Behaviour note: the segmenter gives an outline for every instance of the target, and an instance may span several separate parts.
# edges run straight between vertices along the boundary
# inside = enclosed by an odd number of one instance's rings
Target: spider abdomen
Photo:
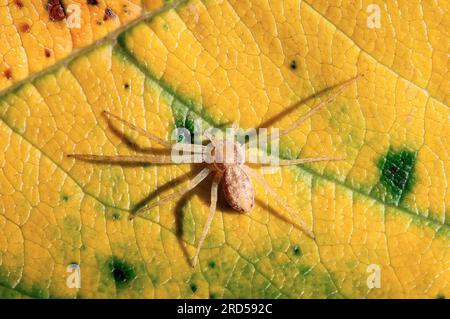
[[[235,210],[239,212],[247,212],[251,211],[254,206],[254,192],[252,184],[250,178],[244,170],[240,165],[231,165],[226,167],[223,174],[222,185],[223,192],[226,200],[229,205]]]

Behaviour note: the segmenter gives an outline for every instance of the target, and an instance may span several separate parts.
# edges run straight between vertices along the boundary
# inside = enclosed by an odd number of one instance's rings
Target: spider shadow
[[[114,125],[112,121],[108,116],[104,115],[109,130],[117,137],[130,149],[138,153],[145,154],[149,154],[157,156],[160,155],[171,155],[171,149],[164,148],[146,147],[141,146],[126,135]],[[153,165],[157,165],[161,166],[166,165],[174,165],[171,163],[158,163],[148,164],[137,161],[136,162],[124,161],[118,161],[113,164],[124,167],[136,167],[138,166],[143,167],[147,167]],[[109,160],[89,159],[83,159],[81,160],[88,163],[101,164],[112,164]]]
[[[194,194],[198,196],[199,200],[204,204],[209,207],[210,203],[210,195],[211,185],[213,181],[213,174],[212,174],[202,182],[202,183],[179,198],[175,199],[176,203],[174,211],[175,217],[175,233],[179,245],[187,264],[192,265],[191,257],[188,251],[186,241],[184,238],[185,233],[184,224],[184,220],[185,216],[184,207]],[[175,187],[189,179],[190,175],[195,176],[199,172],[201,168],[196,168],[160,186],[139,202],[132,208],[131,212],[134,213],[145,206],[152,201],[157,199],[162,193]],[[267,209],[270,214],[300,230],[303,230],[294,221],[281,214],[280,212],[260,199],[256,198],[254,203],[263,209]],[[233,210],[227,203],[223,193],[221,190],[221,185],[219,185],[218,199],[216,209],[222,213],[228,214],[243,215],[243,213]]]
[[[163,192],[171,189],[176,187],[176,186],[189,179],[190,175],[191,175],[191,171],[171,180],[160,186],[136,204],[134,206],[131,210],[132,213],[135,213],[148,204],[153,200],[157,199]]]
[[[287,116],[300,106],[311,101],[316,99],[330,92],[341,85],[346,82],[344,81],[341,82],[329,87],[327,87],[317,92],[312,94],[301,100],[288,107],[281,112],[261,123],[255,129],[255,132],[262,128],[268,128],[272,126],[284,117]],[[256,135],[252,134],[244,130],[244,134],[249,134],[249,140],[255,139]]]
[[[184,208],[187,203],[195,193],[203,203],[209,205],[210,198],[208,194],[208,187],[204,185],[209,185],[209,189],[212,182],[212,176],[209,176],[196,187],[180,197],[175,199],[176,203],[175,208],[175,232],[179,245],[188,264],[192,265],[192,263],[189,252],[188,252],[186,243],[184,239]],[[139,202],[131,209],[131,214],[135,213],[140,209],[144,207],[151,202],[158,199],[163,192],[176,188],[180,184],[186,181],[191,177],[199,173],[201,169],[201,164],[198,168],[194,167],[197,165],[193,165],[192,169],[188,172],[172,180],[171,180],[160,186]]]
[[[289,218],[282,214],[275,208],[271,204],[267,205],[264,201],[256,197],[255,193],[255,206],[258,205],[262,209],[267,210],[271,214],[282,221],[292,225],[296,228],[302,231],[302,228],[295,223],[295,221]],[[223,213],[227,214],[242,215],[247,215],[250,213],[243,213],[232,209],[228,204],[221,189],[219,189],[217,206],[217,210],[219,210]],[[209,200],[205,196],[205,201]]]
[[[280,220],[287,223],[291,225],[295,228],[303,232],[303,230],[295,221],[295,220],[288,218],[282,214],[276,209],[272,206],[270,204],[268,205],[260,199],[255,199],[255,203],[263,209],[267,209],[270,214],[271,214]]]
[[[188,201],[190,200],[195,193],[203,204],[209,207],[211,202],[211,186],[214,178],[214,174],[212,174],[199,185],[195,188],[184,195],[178,200],[175,210],[176,228],[176,235],[180,246],[184,256],[188,264],[192,266],[192,261],[189,253],[187,249],[186,242],[183,238],[184,234],[184,211],[183,209]],[[217,199],[216,212],[219,211],[223,213],[237,213],[228,206],[223,196],[223,192],[221,190],[221,186],[219,185],[218,197]],[[203,231],[204,225],[201,225]],[[209,215],[209,209],[208,212]]]
[[[187,263],[192,266],[192,261],[188,252],[186,242],[183,238],[184,234],[184,211],[183,209],[187,203],[195,193],[203,204],[209,207],[211,202],[211,186],[214,178],[214,174],[210,174],[212,175],[207,178],[198,186],[181,197],[178,201],[175,209],[176,227],[176,235],[180,246],[184,256]],[[221,185],[219,185],[218,195],[216,207],[216,213],[235,214],[242,214],[232,209],[227,203],[221,190]],[[201,225],[202,231],[204,226],[205,225]],[[209,215],[209,209],[208,212]]]
[[[187,262],[192,265],[186,245],[183,239],[184,231],[183,223],[184,217],[183,207],[197,189],[197,188],[201,189],[201,185],[210,179],[208,177],[202,184],[191,190],[179,198],[175,199],[177,203],[175,207],[175,214],[176,236],[181,249]],[[189,179],[191,175],[195,176],[201,170],[192,169],[196,165],[193,164],[190,171],[174,179],[167,182],[159,187],[137,203],[130,211],[132,215],[151,202],[158,199],[162,193],[174,188],[178,185]],[[170,155],[172,150],[163,148],[145,147],[141,146],[126,135],[114,125],[112,119],[105,115],[108,127],[114,135],[115,135],[130,149],[140,153],[159,155]],[[124,166],[150,166],[156,164],[126,163],[116,163],[117,165]],[[208,200],[205,192],[199,192],[204,195],[199,197],[205,202]],[[158,165],[174,165],[171,163],[163,163]],[[104,164],[109,164],[106,160]],[[94,161],[98,163],[100,161]]]
[[[129,148],[139,153],[159,155],[170,155],[171,151],[170,149],[150,147],[144,147],[140,146],[137,142],[133,141],[132,139],[125,135],[125,133],[120,130],[114,125],[112,120],[108,116],[104,115],[109,129],[115,135]]]
[[[329,87],[327,87],[317,92],[312,94],[301,100],[295,103],[276,115],[268,119],[257,127],[257,129],[263,128],[267,128],[271,126],[275,123],[277,122],[284,117],[289,115],[290,114],[301,105],[302,105],[320,97],[330,92],[341,85],[347,81],[343,81],[341,82]]]
[[[192,265],[191,257],[188,251],[186,241],[184,238],[185,232],[184,224],[185,216],[184,208],[186,204],[192,197],[195,194],[203,204],[209,207],[210,203],[211,185],[215,174],[210,174],[201,184],[180,197],[174,200],[176,203],[174,211],[175,217],[175,234],[185,259],[188,264]],[[189,177],[194,176],[201,170],[201,165],[197,168],[193,167],[191,171],[180,176],[175,179],[171,180],[160,186],[139,202],[131,209],[131,213],[135,213],[140,209],[144,207],[151,202],[158,199],[164,192],[174,188],[185,181],[189,180]],[[222,213],[239,214],[243,214],[233,210],[227,203],[219,186],[218,199],[216,209]],[[202,228],[205,225],[201,225]]]

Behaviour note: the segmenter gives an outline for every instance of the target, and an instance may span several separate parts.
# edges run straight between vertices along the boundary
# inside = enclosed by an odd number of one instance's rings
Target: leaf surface
[[[170,298],[213,297],[309,298],[442,297],[449,294],[449,205],[448,180],[449,168],[449,110],[443,84],[448,82],[450,74],[432,59],[443,49],[441,42],[423,44],[405,41],[413,57],[423,49],[434,57],[421,64],[412,58],[413,72],[399,62],[389,62],[381,50],[392,53],[396,60],[402,61],[400,30],[382,46],[375,46],[370,37],[381,37],[381,30],[369,31],[362,17],[367,14],[341,5],[337,11],[320,2],[295,1],[191,0],[121,31],[116,44],[104,41],[62,63],[27,80],[0,96],[0,286],[0,295],[44,298],[133,297]],[[147,199],[155,200],[161,194],[169,193],[201,169],[197,166],[118,166],[80,162],[65,158],[66,153],[87,153],[107,155],[136,154],[100,115],[105,109],[169,141],[173,128],[182,126],[192,130],[194,120],[201,119],[206,126],[226,126],[236,121],[243,128],[275,126],[283,129],[326,97],[331,88],[361,72],[366,76],[325,109],[281,140],[281,155],[285,158],[317,156],[344,156],[346,161],[284,168],[264,178],[312,227],[317,237],[314,242],[292,225],[290,216],[256,183],[256,208],[248,215],[234,213],[221,201],[195,270],[186,261],[194,252],[208,214],[211,178],[186,197],[151,210],[129,222],[129,211]],[[445,34],[445,20],[438,24],[427,15],[413,21],[432,33]],[[67,288],[68,266],[74,262],[81,267],[81,289]],[[375,264],[381,268],[381,288],[367,288],[368,266]],[[159,147],[123,128],[142,148]],[[427,84],[419,74],[427,74]],[[343,22],[352,20],[351,28]]]

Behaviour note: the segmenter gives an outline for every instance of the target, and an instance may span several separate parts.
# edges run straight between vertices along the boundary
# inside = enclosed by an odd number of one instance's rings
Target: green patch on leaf
[[[296,256],[300,256],[299,257],[303,255],[303,253],[300,246],[298,245],[294,245],[292,249],[293,250],[293,254]]]
[[[218,298],[217,294],[213,293],[210,293],[209,295],[209,299],[217,299]]]
[[[193,293],[197,292],[198,288],[198,287],[195,283],[191,283],[190,288]]]
[[[299,269],[300,273],[302,276],[306,276],[311,272],[312,268],[312,267],[305,265],[301,265]]]
[[[112,257],[109,262],[109,269],[117,287],[121,288],[129,285],[136,277],[134,266],[133,266],[122,260],[116,257]]]
[[[168,23],[164,22],[162,25],[163,30],[165,31],[169,31],[170,29],[170,27]]]
[[[193,118],[188,114],[185,118],[180,117],[176,117],[175,120],[175,124],[178,129],[186,129],[184,130],[179,130],[178,138],[177,141],[180,142],[189,143],[193,143],[194,141],[194,135],[197,134],[198,130],[195,125],[195,122]]]
[[[407,194],[411,191],[415,181],[414,171],[417,153],[409,150],[395,151],[389,148],[388,153],[378,161],[377,166],[380,171],[380,185],[377,185],[374,190],[386,203],[398,205],[405,196]]]

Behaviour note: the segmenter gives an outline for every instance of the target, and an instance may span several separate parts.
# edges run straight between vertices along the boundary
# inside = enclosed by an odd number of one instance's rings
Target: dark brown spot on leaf
[[[87,3],[90,5],[98,5],[98,1],[96,0],[87,0]]]
[[[48,58],[51,56],[51,52],[50,49],[46,48],[45,47],[44,52],[46,57]]]
[[[12,70],[10,69],[5,69],[7,70],[3,71],[3,75],[8,79],[11,79],[12,77]]]
[[[29,33],[31,29],[29,24],[25,23],[22,23],[19,28],[22,33]]]
[[[22,6],[24,6],[22,1],[18,0],[16,0],[15,3],[15,5],[20,9],[24,7]]]
[[[292,60],[290,64],[290,68],[293,70],[296,70],[297,68],[297,62],[294,60]]]
[[[107,7],[105,10],[103,19],[104,21],[115,18],[116,16],[116,15],[111,8]]]
[[[49,0],[48,3],[47,8],[49,15],[50,19],[53,21],[59,21],[63,20],[66,16],[64,8],[62,2],[59,0]]]

